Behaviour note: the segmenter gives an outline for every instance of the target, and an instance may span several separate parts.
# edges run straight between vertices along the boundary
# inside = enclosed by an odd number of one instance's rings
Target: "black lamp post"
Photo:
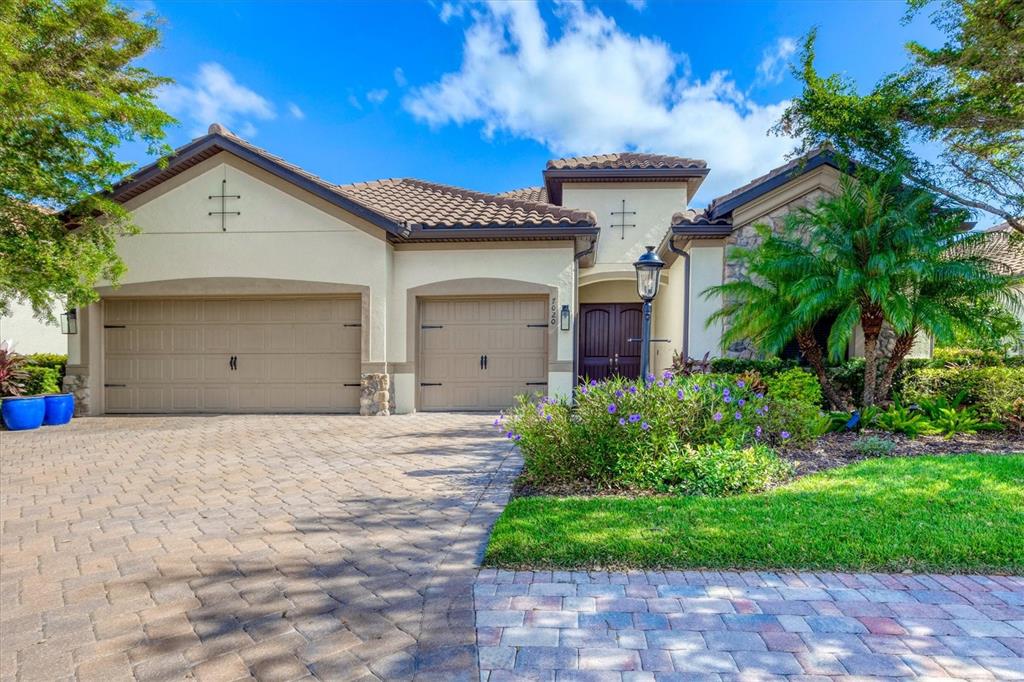
[[[660,281],[660,272],[665,264],[654,252],[655,246],[647,246],[647,251],[638,258],[633,264],[636,270],[638,294],[643,301],[643,316],[641,362],[640,372],[642,379],[646,382],[649,371],[651,332],[652,302],[657,294]]]

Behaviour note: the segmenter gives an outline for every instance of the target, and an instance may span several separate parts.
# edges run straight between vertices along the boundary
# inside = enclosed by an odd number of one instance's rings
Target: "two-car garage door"
[[[547,386],[548,338],[547,299],[543,297],[425,299],[420,301],[419,362],[418,373],[420,409],[429,411],[446,410],[475,410],[496,411],[510,407],[518,394],[546,391]]]
[[[104,304],[105,392],[106,411],[112,413],[347,412],[358,411],[361,337],[359,299],[323,298],[281,298],[126,300],[108,299]]]

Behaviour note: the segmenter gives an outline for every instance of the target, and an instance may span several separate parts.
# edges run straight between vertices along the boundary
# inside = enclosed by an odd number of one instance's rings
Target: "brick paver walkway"
[[[570,573],[483,570],[475,587],[481,676],[486,682],[515,680],[615,682],[788,679],[795,680],[943,678],[976,679],[1024,679],[1024,577],[802,573],[690,572]]]
[[[5,680],[198,680],[389,679],[477,679],[472,587],[477,558],[519,463],[506,444],[495,438],[485,415],[417,415],[400,417],[252,416],[80,419],[65,427],[18,433],[0,432],[0,573],[0,676]]]

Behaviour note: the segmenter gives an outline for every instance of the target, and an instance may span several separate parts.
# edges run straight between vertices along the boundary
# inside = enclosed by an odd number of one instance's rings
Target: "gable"
[[[222,152],[201,162],[124,203],[145,234],[240,232],[307,232],[349,230],[359,230],[380,239],[385,237],[384,230],[286,181],[227,152]],[[218,212],[223,210],[230,213],[222,217]],[[231,196],[222,201],[220,194]]]

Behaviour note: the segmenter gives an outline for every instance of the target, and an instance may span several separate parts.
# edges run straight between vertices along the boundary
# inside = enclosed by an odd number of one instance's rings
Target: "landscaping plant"
[[[11,344],[4,340],[0,345],[0,396],[20,396],[23,392],[27,376],[23,369],[24,357],[14,352]]]

